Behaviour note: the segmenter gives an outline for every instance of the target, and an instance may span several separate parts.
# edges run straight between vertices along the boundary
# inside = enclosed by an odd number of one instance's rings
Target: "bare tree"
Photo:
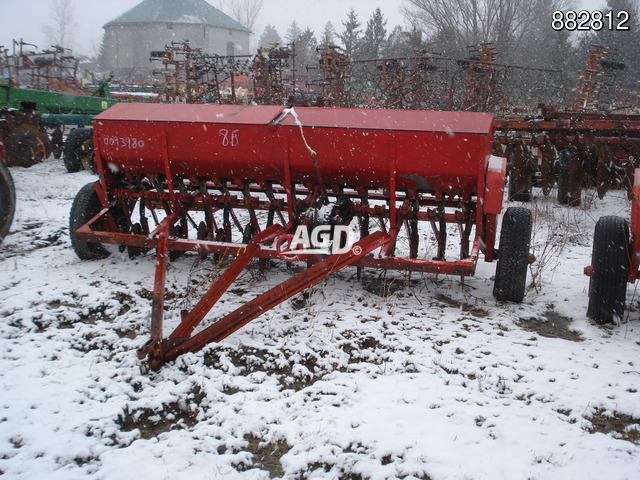
[[[572,0],[412,0],[406,0],[407,5],[403,5],[402,10],[404,16],[411,25],[419,25],[428,35],[441,38],[448,47],[448,53],[460,55],[464,53],[468,45],[475,45],[485,42],[493,42],[506,57],[517,57],[518,53],[530,34],[530,30],[540,15],[546,15],[551,3],[554,10],[566,10],[571,6]]]
[[[242,25],[253,31],[254,27],[263,5],[263,0],[224,0],[223,5],[224,3],[225,8],[236,21]]]
[[[71,49],[73,46],[73,36],[76,26],[74,9],[71,0],[54,0],[52,4],[50,15],[50,21],[42,26],[46,42],[52,45]]]

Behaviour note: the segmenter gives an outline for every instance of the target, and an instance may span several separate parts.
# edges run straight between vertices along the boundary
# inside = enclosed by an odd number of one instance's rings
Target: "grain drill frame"
[[[498,260],[493,293],[498,300],[520,302],[524,296],[531,231],[531,214],[526,208],[508,208],[503,220],[500,250],[495,248],[498,217],[501,213],[506,171],[506,159],[492,156],[493,116],[485,113],[416,111],[270,106],[119,104],[94,119],[94,145],[99,181],[87,185],[78,193],[71,211],[70,226],[73,247],[81,260],[107,256],[106,244],[118,244],[134,255],[156,248],[156,263],[150,339],[138,352],[147,367],[154,370],[183,353],[197,351],[211,342],[220,341],[262,313],[346,266],[438,273],[460,276],[473,276],[480,253],[489,261]],[[193,309],[182,312],[179,324],[168,337],[164,337],[164,297],[167,260],[180,250],[235,257]],[[254,258],[307,263],[307,268],[217,321],[200,327],[210,309]],[[451,260],[446,239],[459,238],[459,250]],[[317,242],[301,251],[295,247],[299,238]],[[422,235],[418,224],[431,224],[432,235]],[[435,238],[435,248],[429,252],[428,241]],[[316,232],[325,231],[322,242]]]

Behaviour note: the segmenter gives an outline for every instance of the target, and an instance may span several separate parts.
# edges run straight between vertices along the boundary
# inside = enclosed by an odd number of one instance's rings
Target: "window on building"
[[[227,42],[227,56],[231,56],[235,55],[235,43],[233,42]]]

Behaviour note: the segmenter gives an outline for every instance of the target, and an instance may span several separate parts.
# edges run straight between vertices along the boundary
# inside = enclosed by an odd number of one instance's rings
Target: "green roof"
[[[222,28],[249,32],[251,31],[204,0],[144,0],[139,4],[113,20],[104,25],[104,27],[125,23],[171,23],[202,24]]]

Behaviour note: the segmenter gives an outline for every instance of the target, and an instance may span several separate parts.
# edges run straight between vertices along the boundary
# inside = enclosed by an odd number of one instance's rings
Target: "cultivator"
[[[264,105],[282,105],[286,102],[288,95],[285,85],[283,76],[289,61],[293,55],[292,49],[287,46],[279,46],[275,45],[268,48],[260,48],[253,60],[253,72],[255,84],[255,95],[254,100],[258,103]]]
[[[611,59],[614,53],[612,50],[600,45],[594,45],[591,48],[587,57],[586,65],[580,76],[579,92],[578,99],[568,108],[572,111],[584,111],[591,112],[603,110],[603,102],[607,102],[609,109],[611,108],[612,92],[615,82],[615,73],[626,68],[625,64]]]
[[[545,195],[549,194],[553,185],[558,183],[558,201],[576,207],[581,201],[581,192],[584,187],[595,187],[600,198],[611,188],[626,188],[630,197],[632,195],[634,170],[640,157],[640,115],[613,115],[597,113],[579,113],[557,112],[541,105],[538,115],[526,117],[512,117],[495,120],[497,144],[494,153],[503,153],[509,160],[510,170],[509,198],[516,200],[529,201],[533,184],[539,182]]]
[[[613,60],[613,51],[595,44],[590,50],[578,86],[578,97],[562,111],[539,103],[536,113],[524,115],[512,114],[504,115],[496,120],[497,139],[505,147],[504,155],[509,158],[510,176],[510,199],[526,201],[530,199],[532,186],[538,182],[547,196],[556,182],[558,186],[558,200],[562,203],[577,207],[581,202],[581,192],[584,187],[596,188],[598,196],[602,198],[610,188],[626,188],[630,198],[633,192],[634,174],[640,155],[640,117],[637,113],[638,99],[627,104],[628,99],[614,95],[615,73],[625,69],[625,64]],[[503,147],[497,146],[495,153],[500,153]]]
[[[239,77],[247,77],[252,71],[252,57],[248,55],[238,56],[224,56],[207,54],[199,48],[191,47],[188,41],[173,42],[169,45],[165,46],[164,50],[151,52],[150,61],[160,64],[160,69],[154,71],[154,75],[163,75],[162,86],[157,98],[160,103],[247,103],[253,86],[247,87],[246,82],[238,82]]]
[[[49,91],[66,91],[70,88],[76,90],[79,86],[77,79],[79,60],[74,57],[69,49],[53,45],[52,49],[36,52],[27,47],[37,48],[38,46],[24,42],[22,39],[18,41],[14,40],[12,54],[9,54],[9,49],[4,49],[0,45],[0,74],[4,81],[10,80],[13,85],[25,88],[42,89]]]
[[[64,130],[66,126],[83,127],[90,124],[93,116],[119,101],[110,97],[109,80],[101,82],[95,90],[84,88],[77,79],[78,60],[74,58],[69,50],[56,46],[51,50],[33,52],[24,47],[36,47],[21,40],[13,42],[13,55],[8,49],[0,50],[0,74],[3,78],[0,82],[0,138],[5,144],[7,157],[5,161],[8,165],[29,167],[49,157],[52,152],[57,159],[65,152],[65,165],[69,172],[78,171],[83,166],[77,149],[72,148],[87,140],[85,131],[81,128],[74,129],[64,142]],[[90,154],[83,157],[90,158]]]
[[[348,105],[348,99],[345,92],[346,78],[346,72],[349,61],[348,55],[342,53],[338,47],[319,48],[320,56],[319,66],[322,76],[316,83],[319,88],[319,106],[338,107],[344,107]]]
[[[465,276],[473,275],[481,253],[488,262],[497,259],[494,294],[498,300],[520,302],[524,296],[532,218],[527,208],[508,208],[502,223],[499,251],[496,247],[496,235],[505,182],[506,160],[491,155],[493,120],[491,113],[443,112],[267,106],[118,104],[94,119],[94,139],[99,180],[82,188],[73,204],[70,222],[73,248],[82,260],[107,256],[109,244],[117,244],[134,256],[155,248],[156,264],[151,320],[151,338],[138,354],[154,370],[183,353],[195,351],[227,336],[266,311],[346,266],[437,273]],[[167,261],[183,250],[215,255],[214,260],[235,257],[192,310],[183,311],[177,326],[168,337],[164,336],[164,297]],[[204,318],[226,290],[254,258],[264,268],[272,260],[304,263],[308,268],[212,323]]]

